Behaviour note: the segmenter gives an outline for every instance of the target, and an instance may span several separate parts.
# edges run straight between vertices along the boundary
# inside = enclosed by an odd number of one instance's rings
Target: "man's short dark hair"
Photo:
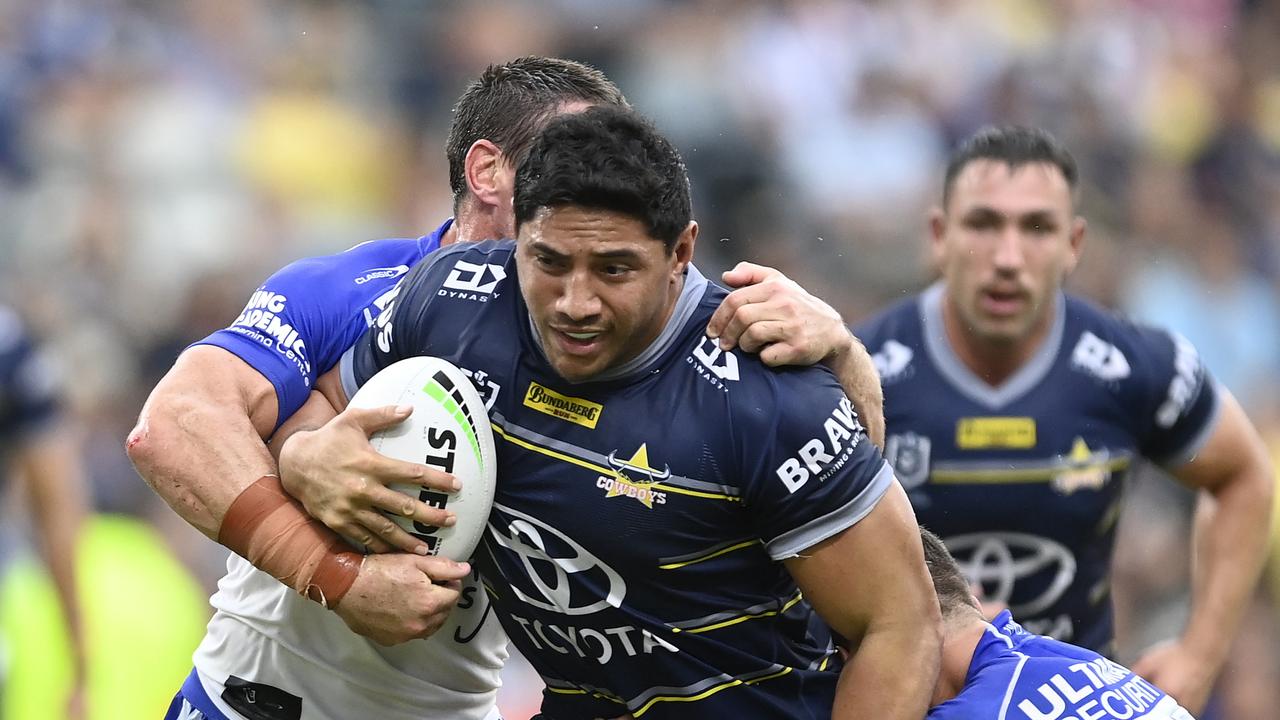
[[[626,106],[627,102],[620,90],[600,71],[583,63],[567,59],[527,56],[499,65],[490,65],[476,82],[470,85],[453,108],[453,119],[446,147],[455,211],[466,193],[465,158],[472,145],[480,139],[488,139],[499,147],[513,167],[517,166],[534,138],[549,119],[555,116],[565,104],[574,102]]]
[[[1069,189],[1074,193],[1078,180],[1078,172],[1076,162],[1068,150],[1048,132],[1039,128],[1023,126],[994,127],[988,125],[961,143],[951,156],[945,174],[943,193],[943,207],[949,203],[955,179],[970,162],[977,160],[992,160],[1005,163],[1012,170],[1028,164],[1047,163],[1057,167],[1068,184]]]
[[[561,116],[551,121],[530,149],[516,173],[514,204],[516,228],[532,218],[539,208],[571,205],[613,211],[632,217],[644,225],[650,237],[662,241],[669,253],[692,218],[688,174],[679,153],[646,119],[631,110],[614,106],[598,106],[581,113]]]
[[[950,618],[962,611],[980,611],[980,607],[974,597],[967,579],[955,560],[939,537],[921,526],[920,532],[925,558],[944,619]]]

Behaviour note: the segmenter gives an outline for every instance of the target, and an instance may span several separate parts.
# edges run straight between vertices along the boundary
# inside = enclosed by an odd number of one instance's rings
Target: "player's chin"
[[[561,355],[549,358],[553,367],[562,378],[571,382],[582,382],[588,380],[604,371],[608,364],[607,359],[600,354],[595,354],[590,356],[570,355]]]

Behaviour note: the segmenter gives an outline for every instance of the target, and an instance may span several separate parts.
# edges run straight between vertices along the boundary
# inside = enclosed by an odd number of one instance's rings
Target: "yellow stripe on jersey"
[[[615,472],[611,469],[533,443],[510,434],[496,423],[492,423],[492,427],[498,437],[518,446],[595,472],[608,477],[615,477]],[[646,483],[646,487],[662,490],[668,492],[709,499],[723,500],[733,502],[741,502],[741,498],[722,494],[691,490],[659,483]]]
[[[658,569],[669,570],[677,569],[702,562],[721,556],[730,552],[763,543],[757,539],[753,539],[719,549],[704,556],[692,558],[688,560],[660,565]]]
[[[695,634],[706,632],[738,624],[745,621],[753,619],[774,616],[787,611],[803,598],[803,594],[799,591],[780,608],[754,613],[746,614],[700,627],[692,628],[672,628],[673,632],[684,632]]]
[[[1095,469],[1113,472],[1127,468],[1130,463],[1130,458],[1117,458],[1107,462],[1082,468],[1065,467],[1059,464],[1034,467],[968,469],[935,469],[930,474],[930,481],[936,484],[1009,484],[1051,481],[1064,473],[1088,469]]]
[[[751,685],[784,676],[792,672],[793,668],[787,667],[776,673],[758,678],[751,679],[746,681],[734,679],[691,696],[675,696],[669,695],[653,697],[642,706],[631,714],[635,718],[639,718],[656,704],[660,702],[696,702],[711,696],[725,689],[742,685]]]

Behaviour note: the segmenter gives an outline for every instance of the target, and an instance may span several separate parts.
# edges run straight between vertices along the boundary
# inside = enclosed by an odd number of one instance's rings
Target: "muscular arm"
[[[1179,639],[1144,656],[1133,668],[1170,694],[1193,713],[1202,708],[1233,641],[1265,561],[1270,531],[1270,518],[1274,489],[1274,470],[1262,441],[1233,396],[1220,388],[1221,416],[1207,443],[1192,461],[1173,472],[1186,486],[1205,491],[1198,506],[1193,536],[1192,601],[1188,623]]]
[[[941,649],[940,611],[924,560],[916,522],[904,492],[895,481],[878,504],[864,519],[841,533],[784,562],[807,599],[823,619],[848,640],[853,654],[840,676],[833,718],[922,718],[926,713],[937,675]]]
[[[853,405],[873,443],[883,449],[885,437],[883,394],[878,373],[870,356],[860,341],[852,335],[836,310],[775,269],[744,262],[722,275],[724,282],[735,290],[726,297],[708,323],[707,335],[718,340],[725,351],[738,347],[745,351],[759,353],[762,361],[771,366],[825,364],[834,372]]]
[[[151,393],[126,444],[128,455],[143,478],[178,515],[215,541],[224,515],[236,497],[259,478],[276,472],[276,466],[263,440],[275,425],[277,409],[275,391],[267,379],[232,353],[218,347],[201,345],[187,349]]]

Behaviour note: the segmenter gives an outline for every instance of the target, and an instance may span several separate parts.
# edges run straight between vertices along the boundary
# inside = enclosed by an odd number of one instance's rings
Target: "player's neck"
[[[944,299],[942,306],[943,323],[948,343],[957,357],[966,367],[990,386],[998,387],[1011,377],[1031,359],[1047,339],[1053,324],[1053,313],[1046,313],[1040,318],[1027,336],[1007,341],[981,337],[961,319],[959,313],[949,299]]]
[[[483,206],[473,200],[464,200],[457,209],[454,223],[441,239],[441,244],[446,245],[455,242],[476,242],[514,237],[514,232],[510,227],[509,219],[499,217],[497,208],[490,206]]]
[[[964,618],[945,620],[941,663],[938,680],[934,690],[931,706],[947,701],[957,696],[964,686],[976,647],[986,629],[986,625],[979,616],[966,614]]]

